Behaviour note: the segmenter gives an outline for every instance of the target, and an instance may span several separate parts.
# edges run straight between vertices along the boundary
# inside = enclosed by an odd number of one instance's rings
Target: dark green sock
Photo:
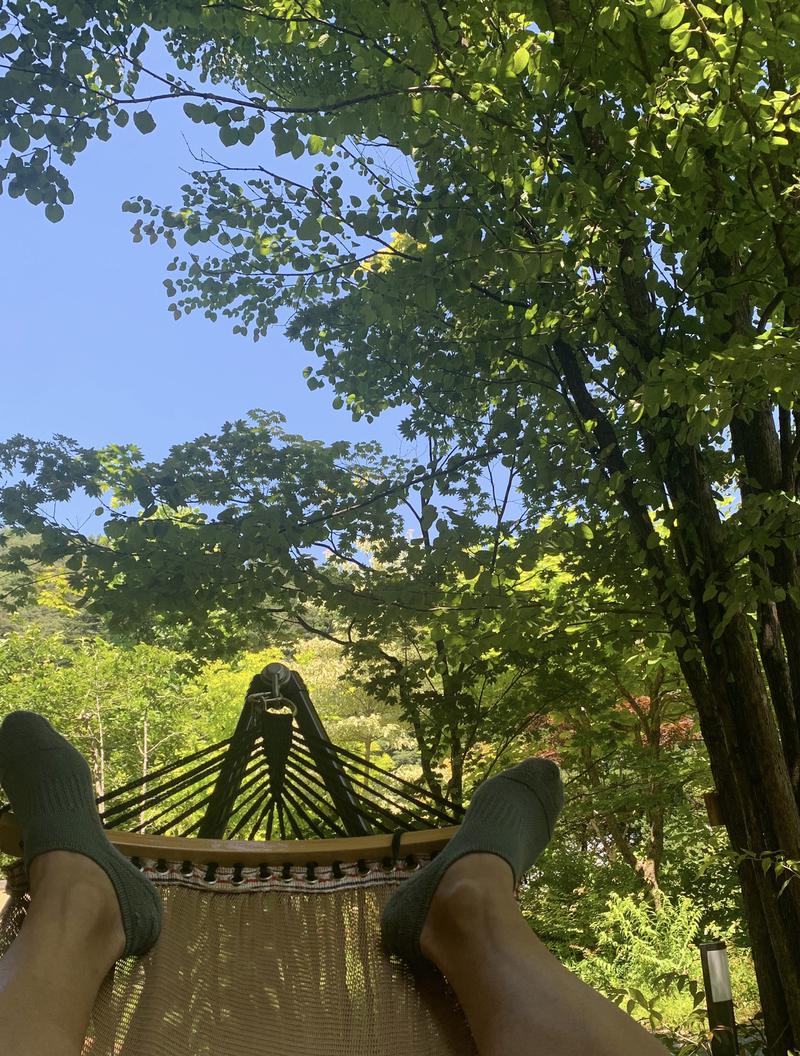
[[[562,808],[564,799],[560,771],[556,764],[546,759],[537,758],[527,760],[487,781],[475,793],[458,832],[446,847],[413,878],[403,883],[385,907],[381,923],[383,943],[387,950],[412,963],[424,961],[419,942],[431,901],[443,873],[456,860],[470,853],[492,853],[504,859],[512,868],[515,884],[535,862],[551,838],[554,824]]]
[[[0,727],[0,780],[23,833],[23,851],[26,868],[41,853],[57,850],[79,853],[95,861],[106,873],[114,886],[119,902],[126,939],[125,956],[142,954],[155,943],[161,927],[161,902],[152,884],[107,839],[97,810],[89,767],[81,754],[43,718],[35,713],[22,711],[9,714]]]

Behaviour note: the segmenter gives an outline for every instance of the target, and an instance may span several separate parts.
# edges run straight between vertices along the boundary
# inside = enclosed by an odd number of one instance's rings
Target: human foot
[[[486,942],[499,931],[499,922],[505,914],[518,912],[514,889],[514,874],[508,862],[494,854],[471,853],[460,858],[448,866],[440,880],[431,899],[419,940],[421,954],[443,971],[452,955],[462,956],[466,945],[480,936]]]
[[[64,851],[51,851],[38,855],[32,862],[29,870],[32,901],[34,906],[45,904],[51,917],[58,921],[63,932],[60,938],[59,947],[69,946],[71,938],[75,938],[83,956],[89,958],[105,970],[123,955],[127,941],[119,902],[114,886],[106,873],[96,862],[82,854]]]
[[[402,885],[385,907],[381,923],[382,936],[385,948],[414,964],[429,959],[431,930],[423,934],[429,915],[436,908],[433,918],[441,917],[439,910],[450,912],[459,903],[449,896],[457,894],[461,903],[466,899],[482,899],[498,882],[512,892],[520,878],[535,862],[550,840],[555,822],[563,806],[563,787],[558,766],[549,760],[536,758],[525,761],[482,784],[473,797],[459,831],[443,851],[416,876]],[[442,896],[434,907],[434,898],[443,882]],[[476,862],[461,864],[467,856],[474,857]],[[498,859],[498,865],[485,861],[479,859]]]
[[[23,832],[24,860],[32,879],[39,874],[50,875],[55,859],[36,867],[37,859],[51,858],[51,852],[71,852],[70,857],[83,856],[99,868],[108,880],[116,897],[125,940],[120,955],[136,955],[146,952],[157,939],[161,924],[161,903],[153,887],[130,862],[111,845],[106,836],[96,808],[89,768],[82,756],[43,718],[31,712],[15,712],[6,717],[0,728],[0,780]],[[103,888],[100,878],[87,867],[80,867],[69,863],[81,881],[81,889]]]

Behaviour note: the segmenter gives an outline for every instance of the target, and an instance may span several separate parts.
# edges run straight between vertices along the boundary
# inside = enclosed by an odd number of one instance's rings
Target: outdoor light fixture
[[[709,1025],[713,1033],[711,1045],[712,1056],[738,1056],[739,1050],[736,1028],[727,950],[725,942],[718,940],[699,944],[700,949]]]

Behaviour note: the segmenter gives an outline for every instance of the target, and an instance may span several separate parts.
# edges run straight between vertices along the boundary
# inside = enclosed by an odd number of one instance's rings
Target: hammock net
[[[456,999],[438,973],[412,973],[400,960],[388,957],[380,945],[379,922],[383,905],[413,870],[401,862],[391,869],[374,862],[332,868],[287,867],[265,877],[258,867],[238,869],[219,867],[210,883],[206,867],[150,861],[142,865],[162,896],[165,913],[163,935],[147,957],[120,961],[98,995],[83,1056],[391,1056],[403,1052],[419,1056],[468,1056],[476,1052]],[[8,949],[23,922],[28,899],[24,870],[13,866],[8,875],[10,899],[0,920],[0,957]]]
[[[97,803],[105,825],[118,831],[159,837],[161,858],[133,859],[159,890],[165,909],[161,938],[148,956],[118,962],[98,996],[83,1053],[87,1056],[393,1056],[470,1056],[476,1051],[458,1002],[438,972],[416,973],[384,952],[380,939],[380,915],[391,894],[427,859],[399,853],[401,834],[456,824],[464,813],[459,805],[331,743],[298,673],[273,663],[253,680],[233,736],[172,762],[104,795]],[[375,833],[393,833],[392,853],[381,860],[277,866],[197,862],[202,841],[243,841],[212,846],[243,848],[259,840],[342,840],[342,850]],[[22,926],[29,898],[25,870],[19,863],[6,872],[10,899],[0,917],[0,958],[7,951]],[[19,843],[6,835],[8,851],[18,852]]]

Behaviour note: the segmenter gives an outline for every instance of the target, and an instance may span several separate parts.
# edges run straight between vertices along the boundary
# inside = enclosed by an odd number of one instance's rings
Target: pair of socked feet
[[[71,871],[87,890],[94,891],[97,912],[106,922],[112,961],[120,956],[143,954],[157,941],[161,926],[161,902],[154,887],[107,839],[96,808],[92,782],[87,762],[46,720],[32,712],[14,712],[0,724],[0,781],[23,832],[23,850],[26,867],[38,858],[36,872],[41,877],[51,861],[54,869]],[[412,963],[437,959],[437,929],[447,928],[448,910],[465,886],[491,899],[499,881],[498,857],[510,867],[502,873],[511,888],[534,863],[547,845],[564,800],[559,768],[550,760],[530,758],[479,786],[457,834],[440,853],[413,878],[403,883],[388,903],[382,917],[382,939],[387,950]]]

